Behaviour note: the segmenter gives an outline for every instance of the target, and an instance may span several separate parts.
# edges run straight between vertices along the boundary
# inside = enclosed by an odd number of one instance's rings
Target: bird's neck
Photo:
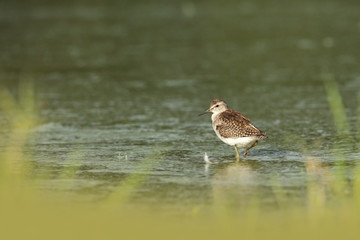
[[[225,111],[221,111],[223,112],[219,112],[213,113],[211,117],[212,121],[214,121],[219,115],[220,114]]]

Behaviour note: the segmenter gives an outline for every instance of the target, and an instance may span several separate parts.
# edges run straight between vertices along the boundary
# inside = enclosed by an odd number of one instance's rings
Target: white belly
[[[216,133],[220,140],[221,140],[225,143],[232,146],[237,145],[235,146],[242,148],[240,147],[245,147],[249,145],[252,145],[258,138],[255,136],[249,137],[231,138],[225,138],[221,137],[216,131]]]

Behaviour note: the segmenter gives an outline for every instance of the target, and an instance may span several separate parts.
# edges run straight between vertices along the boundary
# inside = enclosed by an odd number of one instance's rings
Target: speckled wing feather
[[[266,137],[264,133],[253,125],[250,120],[240,113],[236,111],[229,109],[219,114],[218,118],[216,120],[215,124],[216,128],[222,137],[227,138],[234,138],[245,137],[256,136],[261,139]]]

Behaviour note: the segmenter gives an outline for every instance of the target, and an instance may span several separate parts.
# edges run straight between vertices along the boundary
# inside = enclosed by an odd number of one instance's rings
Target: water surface
[[[316,174],[333,170],[336,162],[333,152],[340,152],[344,155],[342,167],[350,171],[346,178],[352,179],[351,169],[360,156],[355,139],[359,136],[358,121],[360,74],[359,66],[359,4],[355,1],[315,1],[226,1],[169,2],[125,1],[33,1],[8,1],[0,4],[1,35],[0,40],[0,86],[8,88],[16,98],[20,81],[33,81],[41,121],[33,131],[28,150],[34,165],[31,174],[46,179],[38,186],[45,191],[58,192],[90,201],[97,201],[105,198],[131,175],[148,176],[133,190],[131,202],[157,204],[166,208],[188,208],[210,204],[220,198],[224,198],[226,204],[243,207],[252,199],[259,199],[264,206],[279,207],[279,196],[286,196],[301,206],[306,204],[309,175],[309,162],[318,166]],[[236,165],[233,148],[222,143],[212,131],[209,114],[198,118],[197,114],[206,109],[213,98],[223,98],[230,106],[246,115],[269,136],[250,152],[247,159]],[[324,74],[331,75],[337,81],[345,108],[353,141],[343,143],[336,130],[325,92],[323,78]],[[203,159],[205,151],[214,164],[206,165]],[[144,162],[153,162],[150,168],[144,167]],[[5,116],[0,116],[1,122],[6,123]],[[72,169],[70,174],[65,174],[67,169]]]

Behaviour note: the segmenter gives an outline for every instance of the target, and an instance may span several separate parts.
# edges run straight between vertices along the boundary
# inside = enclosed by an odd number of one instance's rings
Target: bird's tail
[[[262,134],[258,135],[259,139],[265,139],[268,137],[264,134],[266,133],[260,133]]]

